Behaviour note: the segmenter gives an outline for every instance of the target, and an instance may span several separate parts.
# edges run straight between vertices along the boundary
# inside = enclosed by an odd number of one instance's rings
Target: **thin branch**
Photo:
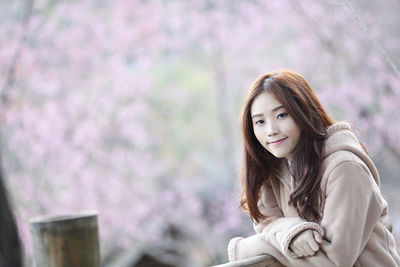
[[[343,0],[344,5],[345,5],[355,19],[362,28],[367,34],[369,38],[373,43],[380,53],[386,62],[390,66],[400,80],[400,73],[396,65],[395,64],[388,55],[383,48],[375,38],[374,38],[365,24],[357,14],[350,4],[349,4],[347,0]]]

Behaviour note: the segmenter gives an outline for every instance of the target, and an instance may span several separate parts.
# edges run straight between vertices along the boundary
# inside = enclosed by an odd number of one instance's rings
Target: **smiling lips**
[[[287,138],[287,137],[280,139],[276,141],[270,142],[268,142],[268,146],[269,145],[273,146],[278,145],[284,142]]]

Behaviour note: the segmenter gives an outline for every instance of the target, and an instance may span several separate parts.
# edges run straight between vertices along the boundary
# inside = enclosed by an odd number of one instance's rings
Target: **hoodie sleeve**
[[[266,242],[270,242],[273,248],[277,251],[288,257],[297,257],[294,253],[290,251],[289,247],[291,240],[304,230],[310,229],[318,231],[323,237],[324,233],[320,225],[312,222],[305,221],[299,217],[284,217],[282,212],[277,202],[274,194],[270,185],[268,184],[263,186],[261,196],[258,202],[258,207],[260,211],[266,218],[258,223],[254,223],[254,229],[259,234],[248,238],[237,237],[230,240],[228,247],[228,252],[229,260],[232,261],[245,258],[267,253],[265,246]]]
[[[268,184],[262,187],[262,193],[260,199],[257,204],[259,210],[266,218],[258,223],[254,222],[253,224],[256,232],[262,234],[266,234],[270,233],[278,236],[279,241],[285,242],[281,239],[290,239],[303,230],[310,229],[314,229],[318,228],[318,232],[322,232],[322,229],[317,227],[315,223],[307,222],[299,217],[285,217],[280,207],[279,206],[274,193],[273,192],[271,185]]]

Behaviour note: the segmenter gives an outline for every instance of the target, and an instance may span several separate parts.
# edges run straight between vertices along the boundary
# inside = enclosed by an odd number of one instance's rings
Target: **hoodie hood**
[[[353,132],[350,124],[346,122],[337,122],[329,127],[327,130],[325,142],[323,152],[323,159],[337,152],[342,151],[347,151],[351,152],[361,159],[367,166],[373,177],[378,186],[380,186],[380,179],[378,173],[374,164],[362,146]]]

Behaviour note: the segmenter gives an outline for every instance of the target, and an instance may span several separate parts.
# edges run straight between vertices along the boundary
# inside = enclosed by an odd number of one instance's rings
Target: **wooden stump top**
[[[85,219],[90,218],[96,217],[98,216],[96,211],[85,211],[85,212],[70,214],[60,214],[50,215],[39,217],[34,218],[30,220],[30,223],[35,225],[39,224],[56,223],[67,223],[72,220],[87,220]]]

